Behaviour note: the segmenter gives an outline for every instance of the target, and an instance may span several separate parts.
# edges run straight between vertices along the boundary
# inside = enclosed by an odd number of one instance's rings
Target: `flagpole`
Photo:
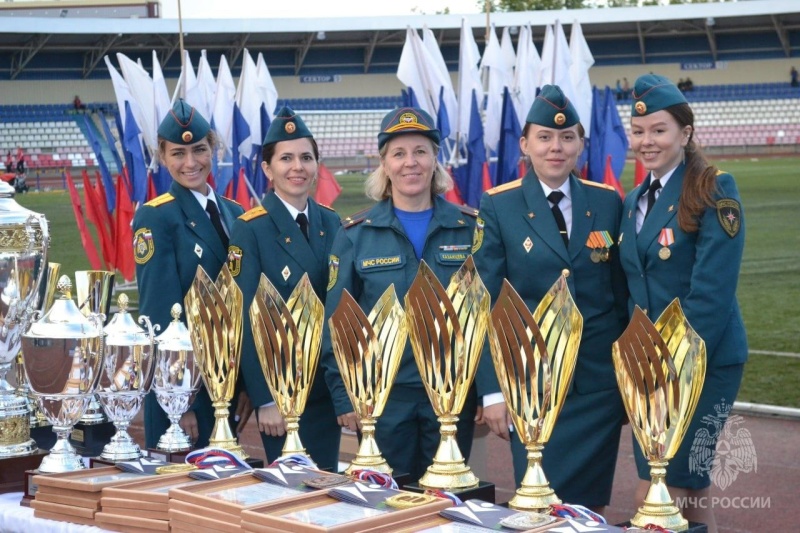
[[[488,44],[490,37],[490,18],[491,0],[485,0],[486,25],[485,42]]]
[[[181,0],[177,0],[178,13],[179,31],[179,46],[181,65],[181,74],[185,74],[184,42],[183,38],[182,19]],[[185,99],[186,93],[186,82],[185,76],[181,88],[181,93],[180,97]]]

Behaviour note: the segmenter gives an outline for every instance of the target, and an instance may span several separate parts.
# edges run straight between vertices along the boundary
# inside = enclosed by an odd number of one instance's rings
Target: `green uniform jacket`
[[[627,292],[616,246],[611,246],[608,261],[591,261],[592,248],[586,246],[592,232],[607,232],[616,243],[622,204],[617,193],[612,189],[569,176],[572,201],[572,222],[569,246],[565,246],[538,178],[531,169],[524,178],[485,193],[482,197],[473,255],[479,273],[495,302],[505,277],[533,312],[545,294],[565,269],[569,271],[567,284],[585,323],[572,386],[580,393],[588,393],[617,387],[611,356],[611,345],[619,336],[627,323],[626,308]],[[480,396],[500,391],[487,342],[476,380]]]
[[[637,201],[648,190],[650,179],[646,180],[627,196],[624,207],[619,247],[630,293],[629,312],[633,311],[635,305],[647,310],[650,319],[655,321],[676,296],[690,324],[705,342],[709,367],[744,363],[748,356],[747,340],[736,292],[745,239],[744,223],[739,194],[733,178],[729,173],[717,174],[717,191],[714,200],[720,208],[708,207],[700,218],[699,231],[688,234],[679,228],[677,214],[684,177],[684,167],[682,163],[667,182],[638,234],[636,230]],[[664,246],[658,242],[663,228],[672,229],[674,239],[668,259],[661,259],[658,254]]]
[[[150,317],[154,326],[158,324],[162,333],[171,322],[170,309],[177,302],[184,308],[184,298],[196,274],[197,266],[201,265],[212,279],[216,278],[227,258],[227,253],[207,214],[190,190],[174,182],[168,192],[140,207],[135,214],[133,224],[137,282],[139,291],[139,313]],[[146,413],[159,413],[158,421],[154,420],[155,415],[145,417],[147,447],[155,447],[157,440],[167,428],[168,422],[161,409],[153,405],[155,399],[150,395],[146,404]],[[216,200],[225,226],[230,231],[235,219],[245,210],[237,203],[217,195]],[[213,418],[213,409],[208,406],[200,416]],[[198,401],[191,408],[197,410]],[[186,322],[185,313],[181,319]]]
[[[341,225],[340,218],[333,209],[322,207],[312,199],[308,199],[309,241],[305,239],[298,225],[284,205],[274,192],[270,192],[264,200],[262,206],[249,211],[234,222],[230,241],[231,269],[243,293],[244,303],[244,318],[241,368],[247,391],[252,403],[256,408],[273,401],[256,353],[249,314],[250,307],[256,293],[262,271],[276,288],[283,299],[287,300],[303,275],[307,273],[316,293],[321,301],[325,303],[328,278],[328,258],[335,236]],[[327,393],[321,372],[317,372],[311,397]]]
[[[347,218],[344,227],[336,237],[331,254],[332,272],[338,268],[338,274],[331,281],[326,304],[326,321],[335,310],[345,289],[352,295],[367,315],[378,299],[390,285],[394,284],[397,296],[403,306],[405,296],[418,271],[419,265],[412,243],[405,234],[401,223],[394,213],[391,198],[378,203],[367,212],[348,224]],[[442,198],[435,197],[433,217],[428,228],[422,257],[445,286],[449,279],[463,264],[470,252],[475,219],[462,211]],[[326,326],[323,341],[322,361],[325,367],[325,376],[333,398],[337,416],[353,411],[342,381],[332,350],[329,331]],[[426,397],[409,341],[406,346],[394,386],[419,389],[422,398]],[[375,259],[385,259],[385,261],[371,261]]]

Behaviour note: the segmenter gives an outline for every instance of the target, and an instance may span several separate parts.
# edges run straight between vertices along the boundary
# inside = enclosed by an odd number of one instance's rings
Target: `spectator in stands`
[[[626,99],[630,98],[630,96],[631,92],[629,83],[626,77],[623,77],[622,88],[624,99]]]
[[[685,80],[684,82],[683,78],[680,78],[677,84],[677,88],[681,91],[685,91]]]
[[[623,100],[624,96],[624,94],[621,83],[619,79],[617,79],[615,88],[616,92],[616,96],[617,100]]]
[[[10,173],[14,172],[14,161],[10,150],[9,150],[6,157],[5,162],[6,173]]]
[[[13,185],[17,194],[23,194],[29,191],[29,187],[26,182],[27,180],[27,175],[24,170],[21,173],[18,169],[14,178],[11,184]]]
[[[79,95],[75,95],[73,102],[74,109],[79,112],[83,111],[86,109],[86,105],[82,103],[81,99],[80,99]]]
[[[420,109],[404,107],[389,112],[383,119],[378,137],[380,166],[366,179],[366,195],[379,203],[346,219],[334,242],[330,258],[330,276],[326,307],[326,318],[337,308],[344,290],[349,291],[367,315],[392,282],[398,298],[403,301],[423,259],[445,286],[470,254],[476,211],[465,207],[463,211],[440,196],[452,187],[452,179],[437,160],[441,135],[432,117]],[[408,342],[385,409],[377,424],[376,440],[388,464],[398,473],[408,473],[416,482],[432,463],[438,446],[439,423],[427,395]],[[323,338],[322,361],[340,425],[356,431],[358,423],[334,358],[328,327]],[[457,423],[457,437],[459,448],[468,459],[471,449],[477,401],[473,390],[469,394]]]
[[[686,81],[685,79],[683,91],[685,92],[689,92],[693,90],[693,83],[691,79],[687,76]]]
[[[798,81],[798,70],[793,65],[790,70],[790,80],[791,78],[790,85],[792,87],[796,87],[800,86],[800,81]]]
[[[136,274],[140,300],[140,314],[148,316],[163,332],[171,321],[170,310],[174,303],[182,304],[193,280],[199,265],[214,279],[227,260],[228,232],[237,216],[245,212],[240,205],[216,194],[207,182],[211,169],[211,154],[217,138],[205,118],[180,98],[158,127],[158,156],[173,178],[170,190],[138,208],[133,221]],[[194,441],[196,447],[207,447],[214,421],[214,410],[206,390],[202,385],[189,411],[181,417],[180,425]],[[152,392],[146,397],[144,418],[146,447],[154,448],[170,424]],[[251,412],[246,392],[234,397],[231,418],[238,419],[237,433],[243,428]]]
[[[699,461],[705,467],[713,464],[717,438],[721,432],[707,430],[707,419],[718,420],[719,408],[732,405],[737,395],[748,354],[747,339],[736,297],[736,291],[745,239],[744,223],[739,194],[733,177],[708,162],[694,139],[694,114],[683,94],[665,77],[645,74],[636,81],[631,112],[631,149],[649,172],[649,177],[626,197],[621,228],[620,255],[630,291],[629,312],[637,305],[648,310],[648,316],[655,321],[673,299],[678,298],[689,323],[705,342],[708,359],[704,385],[695,413],[679,451],[669,463],[666,479],[670,494],[678,502],[707,502],[709,495],[710,478],[706,469],[689,466]],[[707,524],[709,533],[717,531],[712,506],[701,504],[697,507],[683,507],[683,513],[688,520]],[[650,482],[649,468],[639,446],[633,444],[640,480],[636,502],[642,502]]]
[[[627,322],[625,280],[614,246],[591,244],[599,235],[608,242],[617,242],[622,208],[620,197],[611,186],[581,180],[575,166],[584,145],[584,133],[577,111],[558,86],[546,85],[530,107],[520,142],[521,153],[531,162],[525,178],[489,190],[482,195],[473,253],[478,270],[494,302],[499,296],[504,279],[508,280],[532,312],[565,270],[570,291],[585,319],[572,386],[543,455],[544,469],[552,487],[562,500],[590,507],[601,513],[610,500],[621,429],[625,416],[611,359],[611,345],[621,334]],[[516,484],[520,485],[527,468],[527,452],[520,439],[508,433],[511,420],[486,346],[476,380],[483,405],[483,418],[492,432],[511,443]]]
[[[17,154],[16,169],[17,174],[24,174],[26,171],[25,159],[25,155],[21,146],[18,146],[17,150]]]
[[[283,107],[274,118],[264,140],[262,170],[272,185],[262,204],[248,211],[234,222],[229,249],[229,267],[242,291],[244,299],[244,319],[241,368],[248,394],[256,408],[256,419],[268,461],[272,462],[282,455],[285,438],[286,424],[270,394],[256,351],[249,315],[249,309],[257,291],[261,275],[265,274],[286,302],[304,274],[308,275],[318,297],[324,304],[328,283],[328,259],[335,236],[342,222],[333,209],[316,203],[309,194],[317,178],[319,150],[311,132],[300,117],[290,107]],[[316,376],[300,425],[300,437],[309,455],[320,468],[338,471],[338,456],[341,433],[325,378],[321,370]]]

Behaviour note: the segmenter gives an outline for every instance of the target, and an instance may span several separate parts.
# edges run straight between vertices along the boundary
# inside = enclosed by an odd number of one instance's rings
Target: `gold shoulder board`
[[[242,214],[238,218],[244,221],[248,222],[254,219],[268,214],[267,210],[262,207],[264,206],[258,206],[251,209]]]
[[[234,204],[238,206],[243,207],[239,202],[231,198],[225,197],[226,196],[221,196],[221,198]]]
[[[329,206],[324,204],[318,203],[319,206],[328,210],[335,212],[334,208],[333,208]]]
[[[174,200],[174,197],[169,193],[165,193],[149,201],[145,205],[153,207],[157,207],[164,204],[168,203]]]
[[[342,224],[344,228],[349,228],[354,226],[362,222],[366,219],[366,213],[372,208],[370,207],[365,209],[347,217],[342,220]]]
[[[477,217],[480,211],[472,207],[464,205],[457,205],[456,207],[464,214],[473,218]]]
[[[605,189],[612,191],[615,191],[614,187],[610,185],[589,180],[580,179],[580,182],[586,185],[587,185],[600,188]]]
[[[488,195],[493,195],[511,190],[518,188],[522,185],[522,178],[520,178],[510,182],[497,186],[487,190]]]

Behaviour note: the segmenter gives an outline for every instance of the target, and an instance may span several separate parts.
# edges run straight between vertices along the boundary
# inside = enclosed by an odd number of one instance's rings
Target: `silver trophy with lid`
[[[6,375],[16,361],[21,349],[21,336],[32,319],[34,310],[38,303],[38,288],[43,274],[46,270],[46,256],[49,239],[48,225],[44,217],[20,206],[14,199],[14,188],[4,182],[0,182],[0,458],[22,456],[36,452],[37,448],[34,440],[30,438],[30,411],[27,398],[17,393],[6,380]]]
[[[171,308],[172,321],[163,333],[156,338],[158,351],[153,387],[158,401],[170,420],[171,424],[167,431],[159,439],[157,449],[168,452],[188,451],[192,446],[191,440],[179,425],[180,418],[188,410],[199,387],[201,378],[201,369],[196,366],[193,347],[188,329],[180,320],[182,309],[180,304],[176,303]]]
[[[84,469],[84,464],[69,441],[69,436],[75,423],[80,419],[99,382],[103,361],[103,319],[101,315],[84,316],[71,297],[72,286],[69,277],[62,275],[57,286],[58,296],[49,310],[31,325],[30,329],[22,335],[23,363],[31,391],[36,396],[39,407],[53,427],[58,439],[50,452],[43,460],[39,469],[42,473],[55,473]]]
[[[127,432],[132,419],[140,410],[144,397],[149,391],[152,383],[155,358],[155,341],[153,329],[148,316],[140,316],[138,322],[144,325],[146,330],[139,326],[128,311],[129,300],[126,294],[122,292],[117,299],[118,311],[104,328],[105,335],[104,350],[104,366],[97,391],[103,409],[116,428],[116,432],[103,450],[101,458],[111,461],[121,461],[137,459],[143,457],[140,448]]]

